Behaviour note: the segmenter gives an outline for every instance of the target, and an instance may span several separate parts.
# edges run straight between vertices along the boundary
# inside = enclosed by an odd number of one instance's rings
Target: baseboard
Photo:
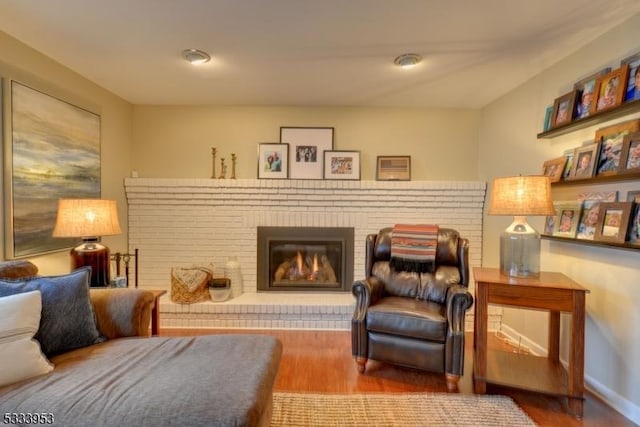
[[[640,406],[637,405],[621,396],[599,382],[589,375],[585,374],[585,388],[609,406],[636,424],[640,425]],[[527,347],[532,354],[539,356],[547,356],[547,350],[533,341],[524,336],[519,334],[516,330],[504,324],[502,324],[498,332],[504,334],[512,344]],[[569,365],[566,360],[560,359],[565,368]]]

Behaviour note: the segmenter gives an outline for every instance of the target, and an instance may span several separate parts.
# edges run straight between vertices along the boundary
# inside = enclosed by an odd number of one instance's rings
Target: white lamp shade
[[[121,234],[121,230],[118,217],[116,200],[94,199],[60,199],[58,203],[58,211],[55,226],[53,232],[53,237],[81,237],[86,238]]]

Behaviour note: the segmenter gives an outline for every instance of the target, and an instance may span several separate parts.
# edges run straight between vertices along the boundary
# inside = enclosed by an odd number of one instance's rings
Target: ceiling
[[[0,29],[133,104],[214,105],[372,106],[379,107],[447,107],[478,108],[488,104],[636,13],[640,12],[639,0],[200,0],[1,0],[0,5]],[[207,51],[214,57],[209,63],[195,68],[181,58],[180,52],[189,47]],[[403,70],[393,64],[393,58],[404,53],[418,53],[425,59],[414,69]]]

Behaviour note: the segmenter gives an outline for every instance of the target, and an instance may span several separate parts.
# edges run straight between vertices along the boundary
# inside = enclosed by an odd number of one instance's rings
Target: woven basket
[[[211,272],[203,268],[172,268],[171,273],[171,289],[170,298],[174,303],[188,304],[211,300],[208,285],[212,276]]]

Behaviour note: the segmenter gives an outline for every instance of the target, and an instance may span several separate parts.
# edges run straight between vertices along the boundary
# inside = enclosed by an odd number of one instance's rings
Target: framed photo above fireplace
[[[334,128],[330,127],[322,127],[318,128],[306,127],[280,127],[280,142],[289,145],[289,152],[291,153],[290,174],[290,179],[323,179],[323,166],[324,152],[333,150],[333,140]]]
[[[274,143],[260,143],[258,146],[258,179],[286,179],[288,176],[289,150],[288,144]]]
[[[324,178],[332,180],[360,180],[360,151],[324,151]]]
[[[376,180],[387,181],[401,181],[405,180],[407,181],[411,180],[411,156],[377,156],[376,173]]]

